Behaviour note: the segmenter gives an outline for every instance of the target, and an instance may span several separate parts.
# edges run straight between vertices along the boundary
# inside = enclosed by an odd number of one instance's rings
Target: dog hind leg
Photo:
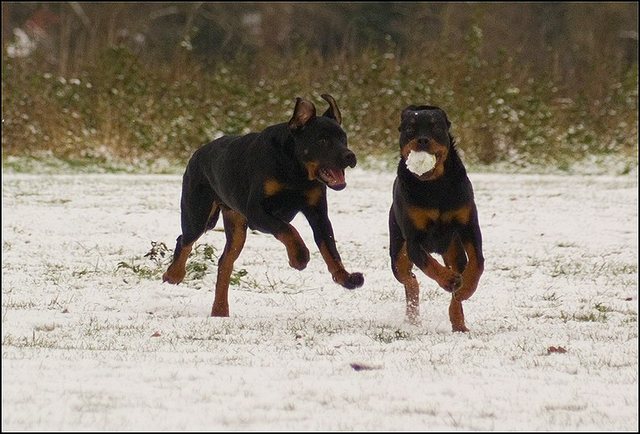
[[[168,282],[174,284],[178,284],[183,280],[186,273],[186,263],[194,243],[206,230],[214,227],[217,221],[219,215],[220,209],[219,205],[214,201],[214,195],[210,187],[202,185],[191,188],[185,180],[181,202],[181,221],[182,233],[177,239],[172,262],[163,276],[163,282]]]

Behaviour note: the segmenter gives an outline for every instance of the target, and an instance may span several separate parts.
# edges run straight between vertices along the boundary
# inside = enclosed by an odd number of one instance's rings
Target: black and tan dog
[[[271,126],[259,133],[252,133],[242,136],[224,136],[198,149],[190,159],[183,177],[181,204],[181,220],[182,234],[178,237],[172,262],[163,276],[163,281],[178,284],[184,279],[186,262],[194,243],[205,231],[214,227],[221,211],[226,235],[226,244],[219,262],[212,316],[229,316],[228,289],[233,266],[245,243],[247,227],[273,235],[286,246],[290,267],[300,270],[305,268],[310,258],[308,250],[298,232],[290,223],[298,212],[302,212],[310,223],[315,240],[335,282],[349,289],[363,286],[364,279],[362,273],[350,273],[345,270],[336,247],[333,230],[328,215],[326,187],[341,191],[346,186],[344,168],[356,166],[356,156],[347,148],[347,137],[341,126],[341,114],[333,97],[325,94],[323,98],[330,104],[323,116],[316,116],[316,108],[312,102],[297,97],[292,118],[288,122]]]
[[[394,277],[405,286],[407,318],[412,322],[418,322],[419,312],[419,286],[412,269],[414,264],[441,287],[452,293],[449,314],[453,331],[468,331],[465,324],[462,303],[474,293],[484,268],[481,234],[472,186],[449,131],[450,123],[445,112],[438,107],[425,105],[420,106],[410,105],[401,113],[400,136],[400,160],[393,188],[393,200],[389,217],[391,263]],[[432,252],[442,255],[445,267],[432,257]],[[419,158],[429,163],[415,163]]]

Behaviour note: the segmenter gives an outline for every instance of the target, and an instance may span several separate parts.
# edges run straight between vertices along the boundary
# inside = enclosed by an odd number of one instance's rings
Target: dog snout
[[[417,142],[420,148],[422,149],[426,149],[428,146],[430,141],[428,137],[419,137],[418,139],[417,137]]]
[[[352,168],[356,166],[357,160],[357,159],[354,153],[350,151],[346,151],[343,155],[343,163]]]

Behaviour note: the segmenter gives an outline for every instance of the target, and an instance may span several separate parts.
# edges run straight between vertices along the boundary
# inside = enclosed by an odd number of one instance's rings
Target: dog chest
[[[269,213],[285,221],[291,222],[292,218],[305,207],[313,207],[319,205],[323,198],[324,191],[322,187],[317,185],[304,189],[295,188],[283,182],[270,178],[265,181],[263,190],[264,194],[264,198],[262,202],[264,209]]]
[[[429,227],[435,225],[466,225],[469,223],[471,215],[471,209],[467,204],[459,208],[451,210],[442,210],[434,208],[428,208],[409,206],[407,210],[407,217],[415,228],[419,230],[425,230]]]

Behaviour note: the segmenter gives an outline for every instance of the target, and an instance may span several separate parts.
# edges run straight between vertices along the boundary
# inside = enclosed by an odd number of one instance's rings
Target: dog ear
[[[313,103],[304,99],[297,97],[293,115],[288,124],[290,129],[297,129],[302,127],[308,123],[312,119],[316,117],[316,109]]]
[[[413,105],[409,105],[402,111],[401,116],[401,123],[399,127],[398,126],[398,131],[402,131],[402,124],[404,120],[411,112],[415,112],[418,107],[419,106]]]
[[[335,120],[340,126],[342,122],[342,119],[340,111],[335,100],[331,95],[327,94],[322,94],[321,96],[324,100],[328,102],[330,106],[323,115],[324,117],[328,117]]]
[[[451,127],[451,123],[446,114],[446,112],[445,114],[443,110],[443,112],[444,114],[447,126],[447,128],[450,128]]]

